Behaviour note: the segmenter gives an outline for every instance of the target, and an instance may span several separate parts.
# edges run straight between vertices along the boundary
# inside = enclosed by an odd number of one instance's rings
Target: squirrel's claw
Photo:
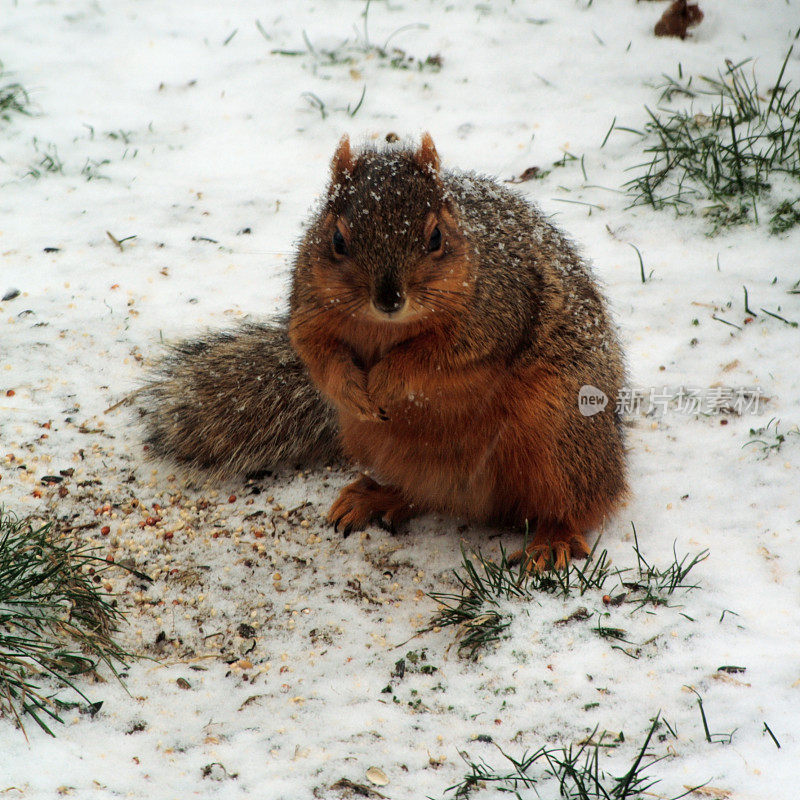
[[[342,489],[337,499],[333,504],[328,514],[328,520],[337,532],[341,529],[345,538],[351,531],[362,529],[374,520],[383,525],[387,525],[392,532],[396,532],[399,523],[413,515],[413,511],[397,489],[390,486],[382,486],[367,475],[362,475],[355,481]]]
[[[509,557],[509,563],[514,564],[524,562],[525,571],[541,573],[548,569],[561,570],[565,569],[573,558],[585,557],[589,555],[590,549],[583,535],[562,524],[544,523],[540,524],[532,541],[522,550],[517,551]]]
[[[375,523],[380,527],[394,536],[400,533],[404,522],[412,516],[414,512],[410,506],[403,504],[404,505],[387,510],[384,514],[375,519]]]
[[[368,374],[366,389],[368,397],[377,407],[379,418],[386,422],[389,418],[385,409],[402,398],[407,396],[408,392],[396,359],[387,357],[377,363]]]
[[[380,517],[375,520],[375,522],[378,526],[392,535],[396,535],[398,532],[397,526],[393,520],[388,520],[384,517]]]

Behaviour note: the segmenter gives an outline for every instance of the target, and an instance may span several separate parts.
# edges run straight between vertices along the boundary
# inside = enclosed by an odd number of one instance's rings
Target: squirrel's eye
[[[344,237],[340,231],[336,229],[332,238],[333,249],[336,254],[342,256],[346,256],[348,253],[347,245]]]
[[[442,244],[442,235],[440,230],[437,225],[437,227],[435,227],[430,236],[428,243],[428,251],[433,252],[437,251],[441,248]]]

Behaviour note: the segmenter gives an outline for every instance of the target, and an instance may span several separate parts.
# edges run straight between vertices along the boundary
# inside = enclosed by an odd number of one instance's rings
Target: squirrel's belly
[[[470,414],[421,413],[412,419],[397,417],[385,422],[365,422],[340,414],[340,432],[344,450],[351,458],[374,472],[376,478],[399,488],[418,507],[472,520],[520,524],[535,518],[571,521],[589,528],[617,504],[625,489],[622,437],[610,414],[584,417],[578,411],[567,388],[559,387],[557,378],[550,383],[522,381],[510,385],[491,402],[470,409]]]
[[[497,484],[497,463],[494,457],[501,435],[500,426],[487,420],[473,420],[467,427],[462,419],[453,425],[443,425],[440,418],[435,426],[422,425],[418,427],[381,422],[365,422],[343,417],[340,421],[342,443],[347,454],[354,460],[373,471],[376,477],[401,489],[409,500],[423,508],[473,520],[488,520],[495,516],[495,488]]]

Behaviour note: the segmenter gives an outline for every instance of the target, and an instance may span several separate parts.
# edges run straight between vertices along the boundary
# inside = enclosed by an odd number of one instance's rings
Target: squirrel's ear
[[[350,141],[348,135],[344,135],[340,141],[331,163],[331,173],[334,184],[341,183],[347,174],[352,173],[354,166],[354,160],[350,145]]]
[[[435,174],[439,173],[440,165],[440,160],[430,133],[424,132],[422,136],[420,145],[413,158],[419,166]]]

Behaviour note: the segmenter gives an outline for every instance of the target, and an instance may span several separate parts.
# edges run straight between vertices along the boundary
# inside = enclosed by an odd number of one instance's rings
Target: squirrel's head
[[[439,158],[430,135],[425,133],[417,149],[404,148],[368,149],[353,154],[347,135],[341,140],[331,163],[331,181],[318,226],[314,231],[314,258],[319,285],[325,286],[331,303],[338,303],[350,313],[383,323],[403,323],[461,308],[465,292],[466,248],[442,180]]]

